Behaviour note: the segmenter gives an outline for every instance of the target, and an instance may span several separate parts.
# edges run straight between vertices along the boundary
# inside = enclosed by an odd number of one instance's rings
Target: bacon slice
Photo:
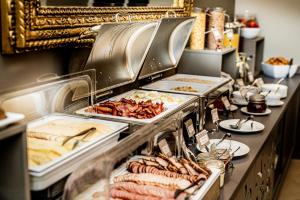
[[[90,108],[86,109],[86,112],[91,112],[101,114],[109,114],[115,116],[131,117],[141,119],[147,119],[152,118],[161,113],[164,111],[163,103],[159,103],[153,104],[151,100],[149,100],[145,102],[137,102],[133,100],[129,99],[122,98],[120,101],[107,101],[94,106]]]

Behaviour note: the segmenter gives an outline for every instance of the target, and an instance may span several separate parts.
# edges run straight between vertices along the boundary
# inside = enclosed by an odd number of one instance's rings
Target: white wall
[[[294,63],[300,64],[300,0],[236,0],[235,10],[237,14],[242,13],[246,10],[250,10],[250,13],[255,13],[259,21],[262,31],[261,35],[265,36],[265,47],[264,58],[266,59],[271,56],[284,56],[288,58],[294,57]]]

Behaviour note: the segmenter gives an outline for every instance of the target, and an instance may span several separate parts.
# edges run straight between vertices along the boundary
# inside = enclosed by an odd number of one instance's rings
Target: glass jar
[[[234,22],[229,22],[225,24],[226,34],[224,36],[223,46],[226,48],[227,47],[231,47],[235,48],[237,53],[240,51],[238,51],[239,49],[240,31],[240,30],[242,26],[243,25],[236,21]]]
[[[190,38],[190,48],[194,50],[200,50],[204,49],[205,45],[205,36],[206,18],[206,14],[204,10],[200,8],[196,7],[194,7],[192,11],[191,16],[196,17],[196,18]]]
[[[214,168],[220,170],[220,187],[222,188],[224,184],[225,174],[225,166],[224,162],[223,162],[219,160],[210,160],[205,162],[205,166],[209,168]]]
[[[209,15],[208,26],[208,31],[212,31],[208,33],[207,44],[208,49],[215,50],[222,49],[223,47],[223,36],[225,20],[225,11],[224,9],[220,7],[216,7],[216,8],[211,9],[207,12],[209,12],[208,17]]]
[[[267,107],[266,103],[265,96],[260,94],[256,94],[249,97],[249,102],[247,106],[247,108],[248,112],[257,113],[264,113],[266,111]]]

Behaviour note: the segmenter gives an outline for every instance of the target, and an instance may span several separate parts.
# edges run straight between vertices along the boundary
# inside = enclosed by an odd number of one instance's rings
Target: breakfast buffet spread
[[[77,199],[150,200],[217,199],[221,188],[226,187],[225,177],[230,176],[230,170],[234,170],[234,164],[241,164],[253,149],[247,140],[239,140],[241,136],[262,133],[267,128],[262,116],[268,116],[284,105],[290,89],[283,82],[295,75],[298,67],[293,64],[293,60],[282,57],[273,57],[261,63],[263,74],[280,80],[271,80],[249,76],[253,75],[247,70],[242,72],[236,69],[238,76],[235,80],[228,76],[217,77],[174,73],[170,75],[163,74],[164,70],[155,67],[138,62],[134,68],[123,63],[122,68],[128,68],[124,74],[113,74],[117,77],[102,78],[101,73],[109,68],[97,66],[100,72],[96,80],[87,80],[88,92],[78,96],[81,89],[77,80],[70,86],[71,79],[64,82],[59,79],[53,79],[53,91],[49,92],[47,82],[43,90],[32,89],[32,98],[36,99],[36,95],[47,94],[32,103],[37,109],[36,113],[25,111],[19,107],[11,111],[9,106],[0,105],[0,129],[10,124],[25,120],[27,124],[26,136],[29,173],[31,177],[31,191],[49,193],[47,189],[58,183],[60,188],[64,188],[63,193],[65,199]],[[193,49],[203,50],[205,45],[205,32],[196,29],[208,25],[207,47],[211,50],[220,50],[223,46],[225,35],[231,42],[230,33],[225,25],[226,11],[218,7],[206,10],[193,9],[193,16],[197,17],[195,26],[192,32],[191,45]],[[250,39],[258,36],[260,29],[256,16],[239,18],[242,28],[241,36]],[[138,131],[145,127],[153,134],[148,138],[138,138],[144,135]],[[173,63],[172,70],[176,69],[180,56],[169,55]],[[72,189],[81,191],[68,197],[70,188],[64,185],[73,185],[80,184]],[[110,157],[112,148],[120,150],[120,157]],[[151,68],[150,72],[139,77],[142,68]],[[93,173],[85,176],[85,183],[81,182],[85,170]],[[106,63],[107,59],[114,60],[111,58],[99,58],[100,63]],[[139,86],[132,89],[131,82]],[[57,100],[63,109],[57,108]],[[172,118],[171,125],[165,123]],[[206,121],[205,126],[201,124],[201,120]],[[140,60],[144,60],[146,56],[140,56]],[[64,88],[63,93],[56,88]],[[180,37],[179,33],[171,36]],[[203,18],[208,15],[207,22]],[[23,94],[23,89],[17,92]],[[86,76],[74,75],[81,78]],[[52,94],[56,98],[49,98]],[[264,79],[270,82],[265,84]],[[168,48],[175,46],[170,44]]]

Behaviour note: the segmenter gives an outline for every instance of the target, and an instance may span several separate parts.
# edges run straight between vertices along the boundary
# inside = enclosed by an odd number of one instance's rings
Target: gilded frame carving
[[[175,11],[177,16],[188,16],[193,4],[193,0],[184,0],[184,8],[164,7],[128,7],[124,8],[120,7],[42,7],[39,0],[1,0],[2,53],[7,54],[19,53],[22,52],[36,50],[70,46],[73,47],[80,47],[91,46],[94,40],[92,37],[80,37],[84,32],[88,31],[90,27],[102,23],[115,21],[114,16],[116,13],[123,12],[130,13],[132,20],[153,20],[161,18],[168,11]],[[124,16],[119,18],[122,20],[128,20],[128,16]]]

